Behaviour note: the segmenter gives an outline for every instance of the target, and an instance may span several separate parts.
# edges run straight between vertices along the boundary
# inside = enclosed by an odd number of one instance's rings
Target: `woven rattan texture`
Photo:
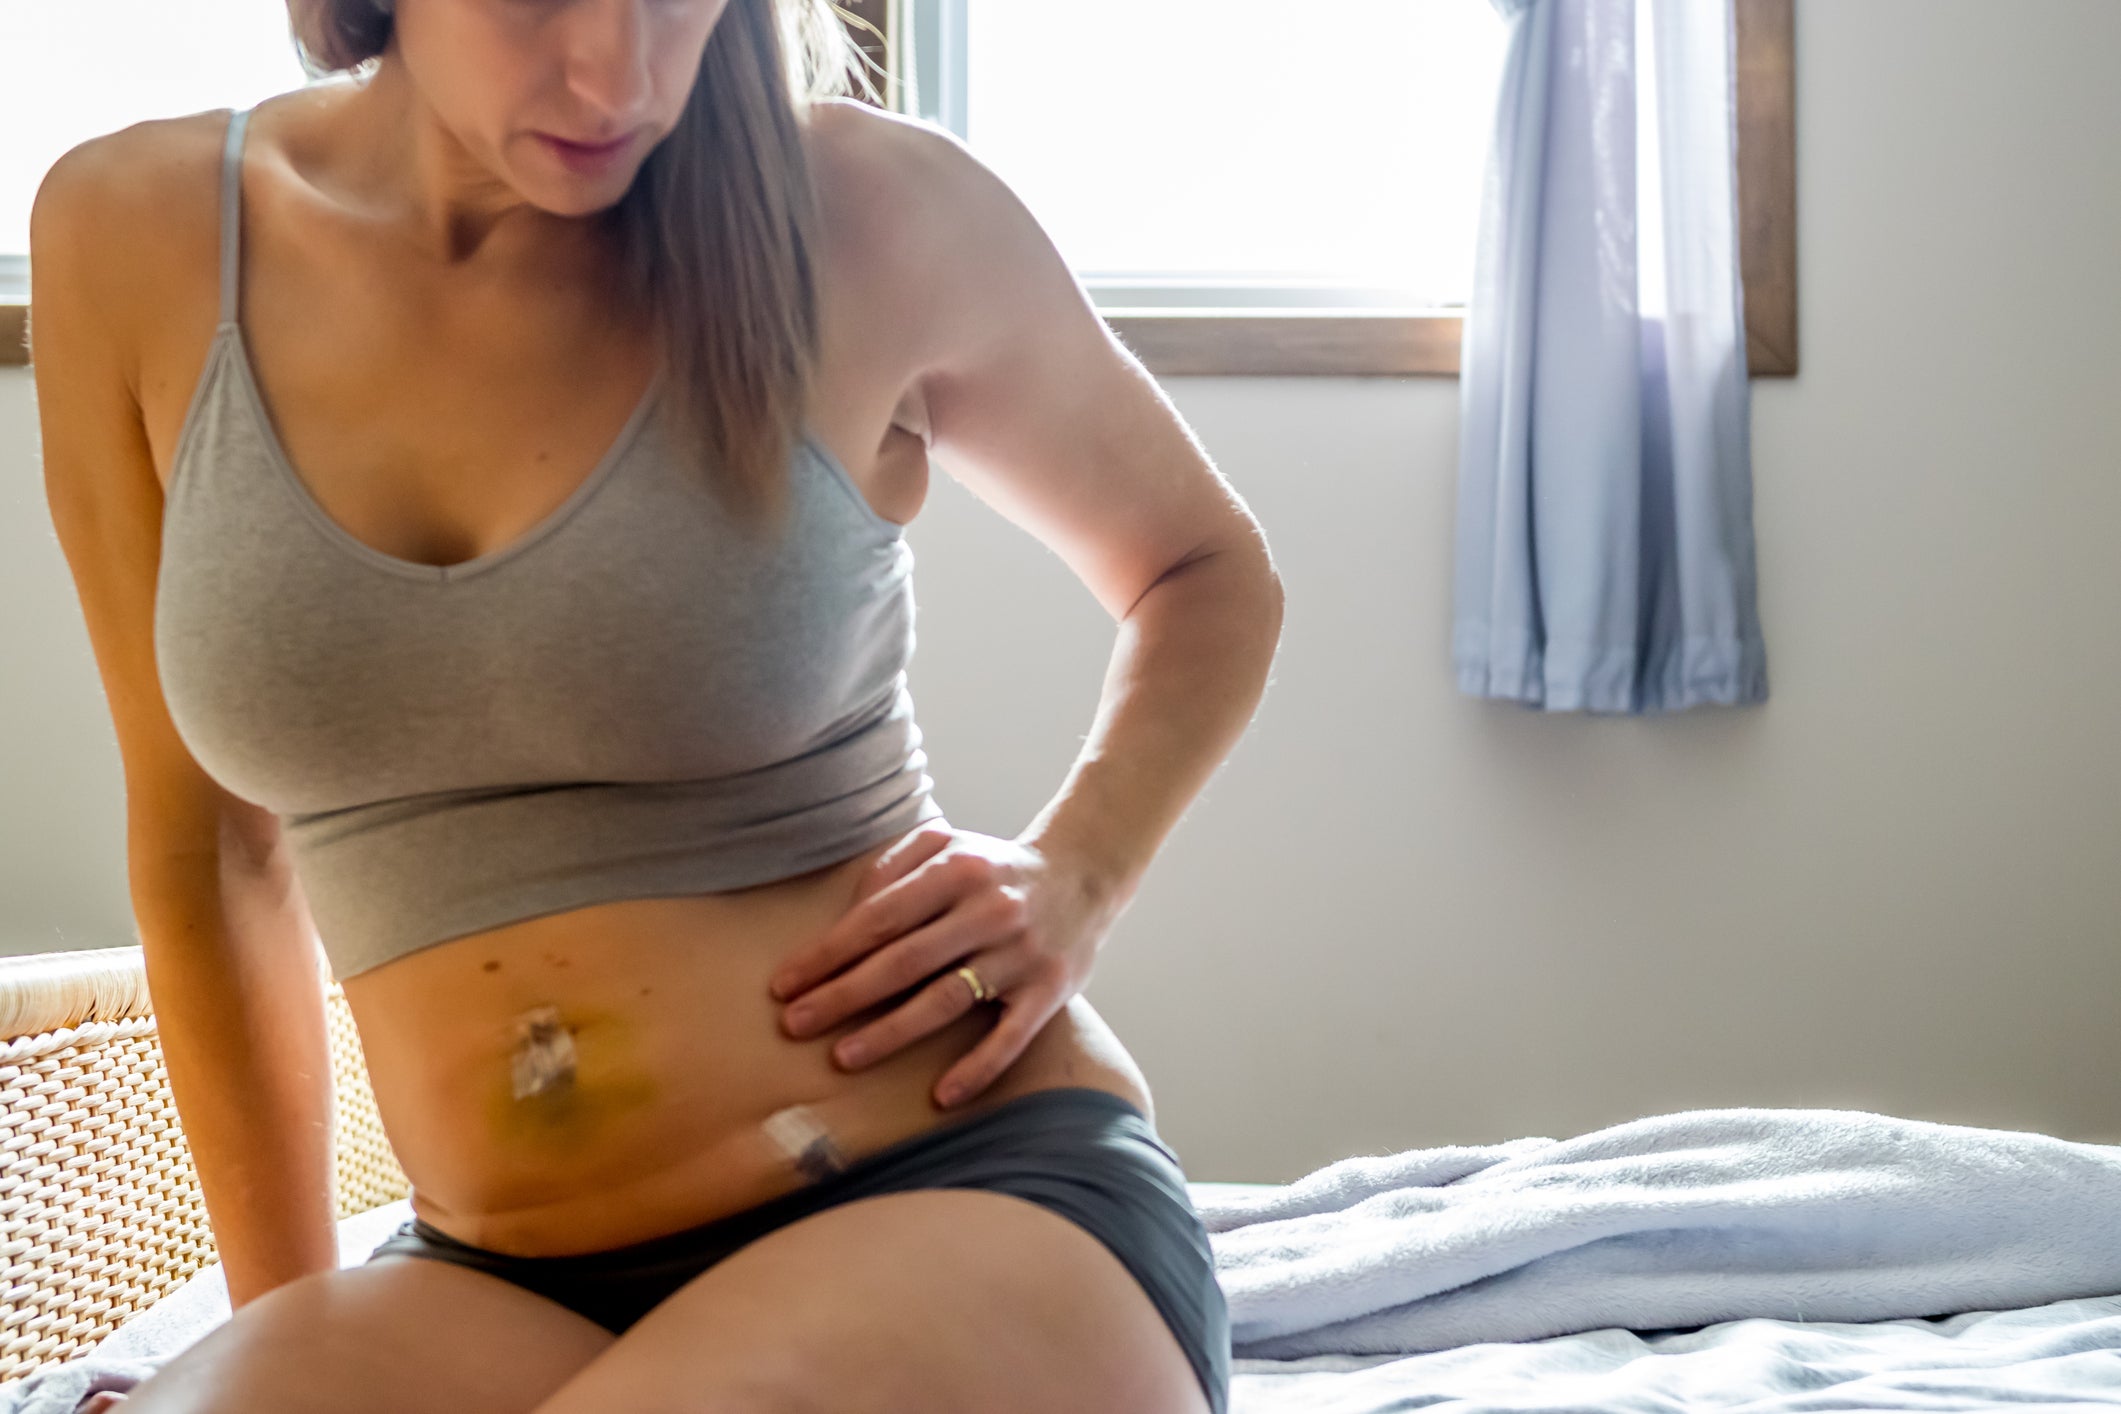
[[[337,1211],[341,1219],[406,1197],[410,1191],[409,1180],[400,1167],[382,1127],[352,1014],[339,984],[332,983],[327,990],[327,1023],[334,1075]]]
[[[171,1097],[136,947],[0,959],[0,1019],[24,1028],[0,1043],[0,1292],[0,1381],[19,1379],[46,1365],[82,1355],[111,1331],[215,1260],[211,1228]],[[337,1114],[337,1211],[341,1218],[402,1198],[410,1191],[378,1120],[350,1010],[338,985],[325,984]]]

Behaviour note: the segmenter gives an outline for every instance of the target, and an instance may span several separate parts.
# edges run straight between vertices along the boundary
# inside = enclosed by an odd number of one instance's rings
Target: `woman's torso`
[[[976,1100],[945,1113],[929,1097],[937,1077],[975,1046],[996,1010],[984,1006],[855,1074],[829,1058],[840,1038],[904,999],[893,998],[800,1042],[783,1033],[765,979],[789,953],[831,925],[886,842],[825,869],[734,892],[620,900],[541,916],[426,947],[345,979],[379,1110],[427,1222],[460,1240],[519,1254],[557,1254],[621,1245],[721,1217],[805,1182],[759,1127],[784,1107],[807,1104],[850,1158],[1055,1085],[1094,1086],[1151,1109],[1145,1080],[1115,1036],[1080,995]],[[412,258],[388,226],[331,199],[337,84],[267,99],[250,119],[242,177],[241,334],[276,430],[314,498],[355,539],[408,561],[455,563],[507,545],[574,490],[656,365],[648,322],[611,299],[590,244],[549,243],[537,258],[454,273]],[[904,326],[886,323],[860,235],[892,212],[849,208],[858,199],[889,203],[889,183],[830,180],[840,122],[885,121],[826,104],[810,132],[825,238],[815,254],[823,337],[810,424],[881,516],[904,524],[925,496],[927,462],[921,437],[895,424],[918,405]],[[216,321],[215,182],[205,183],[172,242],[168,303],[140,334],[142,407],[158,475],[168,485],[174,450]],[[567,1103],[537,1108],[511,1099],[513,1022],[533,1007],[556,1006],[575,1032],[577,1079]],[[204,170],[213,172],[225,116],[180,120],[194,125]]]

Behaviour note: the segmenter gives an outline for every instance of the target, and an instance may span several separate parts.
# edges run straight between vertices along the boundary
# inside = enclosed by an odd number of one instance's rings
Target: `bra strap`
[[[250,109],[234,110],[228,125],[221,175],[220,320],[223,325],[233,325],[237,319],[240,231],[240,161],[244,131]]]

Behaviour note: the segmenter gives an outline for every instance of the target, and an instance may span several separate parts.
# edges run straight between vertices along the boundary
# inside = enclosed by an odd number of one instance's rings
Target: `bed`
[[[2121,1410],[2121,1148],[1837,1111],[1705,1111],[1646,1119],[1579,1137],[1350,1157],[1286,1185],[1197,1180],[1190,1189],[1210,1229],[1233,1312],[1232,1414],[1723,1410],[1762,1414],[1824,1410]],[[0,1414],[68,1414],[93,1391],[127,1388],[230,1315],[209,1229],[159,1059],[138,946],[0,958],[0,1232],[8,1266],[0,1303]],[[344,995],[333,985],[327,1005],[337,1102],[340,1264],[357,1264],[410,1212],[407,1183],[383,1136]],[[1833,1158],[1837,1135],[1863,1163]]]

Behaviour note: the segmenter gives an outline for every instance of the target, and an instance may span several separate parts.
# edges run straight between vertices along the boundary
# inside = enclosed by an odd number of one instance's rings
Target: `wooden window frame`
[[[1463,317],[1454,310],[1368,311],[1343,310],[1160,310],[1153,313],[1107,312],[1107,323],[1150,372],[1157,375],[1367,375],[1455,377],[1458,373]],[[1735,0],[1737,182],[1749,373],[1758,376],[1792,376],[1798,371],[1794,145],[1793,0]],[[895,72],[890,35],[897,0],[838,0],[839,6],[879,32],[849,26],[865,53],[885,74]],[[0,302],[0,364],[26,364],[27,305]]]

